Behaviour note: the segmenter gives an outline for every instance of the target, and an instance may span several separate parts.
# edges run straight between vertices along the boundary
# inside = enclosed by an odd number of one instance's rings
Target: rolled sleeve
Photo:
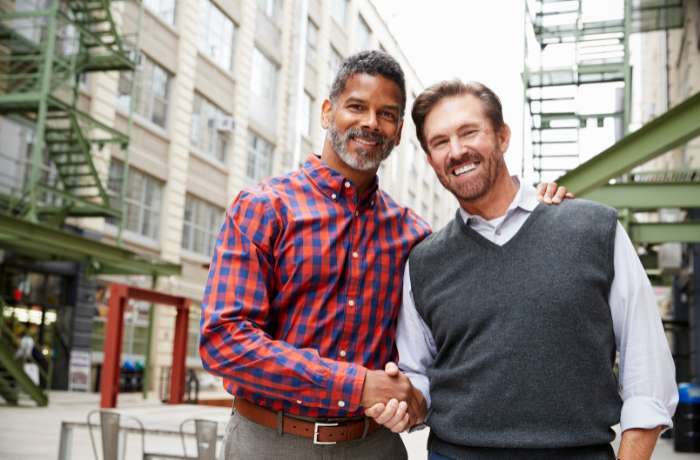
[[[620,424],[622,431],[632,428],[651,429],[661,426],[670,428],[673,425],[671,415],[674,411],[669,411],[669,407],[658,399],[646,396],[635,396],[625,399],[623,405]],[[673,408],[675,411],[675,404]]]

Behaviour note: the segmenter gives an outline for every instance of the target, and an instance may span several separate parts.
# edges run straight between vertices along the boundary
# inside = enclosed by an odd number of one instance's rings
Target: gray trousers
[[[387,429],[381,429],[370,434],[365,438],[352,441],[341,442],[334,445],[314,445],[311,439],[304,438],[288,434],[279,435],[277,431],[257,424],[235,413],[231,417],[226,429],[226,436],[220,458],[224,460],[343,460],[362,460],[366,459],[399,460],[407,460],[407,453],[400,436]]]

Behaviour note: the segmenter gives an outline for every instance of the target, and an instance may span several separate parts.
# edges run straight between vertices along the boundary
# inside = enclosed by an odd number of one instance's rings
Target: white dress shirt
[[[622,431],[632,428],[653,428],[659,426],[672,427],[672,417],[678,401],[678,394],[675,380],[675,368],[661,322],[654,292],[633,245],[622,227],[618,222],[614,245],[614,276],[609,297],[616,346],[619,353],[619,390],[623,403],[620,422]],[[399,368],[408,375],[414,386],[422,392],[430,406],[429,382],[425,371],[434,361],[437,350],[430,329],[416,310],[410,284],[409,267],[407,262],[405,269],[403,287],[403,304],[399,315],[396,340],[399,353]],[[539,203],[536,190],[529,186],[521,186],[504,216],[490,220],[468,214],[465,210],[460,209],[461,216],[470,227],[495,244],[503,245],[515,235]]]

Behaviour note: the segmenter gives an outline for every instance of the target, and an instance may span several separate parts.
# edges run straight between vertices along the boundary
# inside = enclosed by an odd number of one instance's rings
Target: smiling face
[[[360,73],[349,77],[344,89],[334,102],[327,100],[323,103],[322,124],[328,131],[328,138],[332,151],[343,164],[356,171],[374,172],[382,161],[388,157],[394,147],[399,142],[402,123],[401,116],[401,104],[402,98],[400,89],[396,83],[384,77]]]
[[[449,190],[463,203],[469,203],[479,199],[492,189],[498,178],[507,172],[503,155],[507,148],[511,132],[505,123],[499,130],[494,130],[491,122],[484,112],[481,101],[469,94],[446,97],[438,102],[427,115],[423,127],[423,132],[428,152],[428,161],[435,171],[442,185]]]

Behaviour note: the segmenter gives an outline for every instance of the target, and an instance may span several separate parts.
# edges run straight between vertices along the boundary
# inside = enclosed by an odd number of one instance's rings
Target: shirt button
[[[352,254],[353,259],[354,258],[358,258],[359,256],[358,252],[354,251]]]
[[[345,350],[340,350],[339,355],[342,357],[346,357],[347,354]]]
[[[334,192],[331,196],[332,199],[335,200],[336,200],[337,196]]]
[[[351,307],[355,305],[355,304],[354,300],[349,300],[348,303],[350,307],[351,305]]]
[[[344,188],[349,188],[351,185],[349,181],[345,181],[344,186],[346,187]]]
[[[343,406],[344,408],[346,404],[345,402],[341,400],[342,401],[338,401],[338,406],[342,408]]]

